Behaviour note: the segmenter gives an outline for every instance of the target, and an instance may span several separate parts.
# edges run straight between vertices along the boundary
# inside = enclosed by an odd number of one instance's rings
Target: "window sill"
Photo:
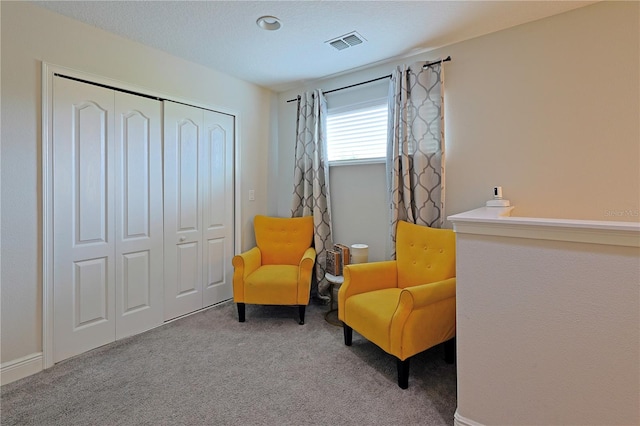
[[[387,160],[384,158],[372,158],[374,159],[351,160],[329,161],[329,167],[340,166],[366,165],[371,164],[384,164]]]

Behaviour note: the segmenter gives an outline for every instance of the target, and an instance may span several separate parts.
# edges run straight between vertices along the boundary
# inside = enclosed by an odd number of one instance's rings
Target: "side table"
[[[334,310],[334,290],[338,290],[344,281],[344,276],[336,276],[331,274],[325,273],[325,277],[329,284],[329,291],[330,295],[329,310],[325,315],[325,320],[331,324],[337,326],[342,326],[341,320],[340,322],[337,314],[338,312],[338,308],[337,304]]]

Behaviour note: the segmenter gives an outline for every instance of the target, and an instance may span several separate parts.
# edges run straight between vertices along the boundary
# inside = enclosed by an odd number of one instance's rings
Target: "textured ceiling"
[[[378,62],[428,51],[432,49],[587,5],[594,1],[35,1],[36,5],[166,52],[277,91],[282,91],[302,83]],[[340,51],[333,48],[325,42],[355,30],[366,39],[365,43]],[[282,29],[272,32],[261,30],[255,20],[262,15],[274,15],[282,20]]]

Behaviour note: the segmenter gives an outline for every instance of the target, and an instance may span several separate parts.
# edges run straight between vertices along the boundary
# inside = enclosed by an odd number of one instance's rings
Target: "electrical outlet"
[[[255,201],[255,190],[249,190],[249,201]]]

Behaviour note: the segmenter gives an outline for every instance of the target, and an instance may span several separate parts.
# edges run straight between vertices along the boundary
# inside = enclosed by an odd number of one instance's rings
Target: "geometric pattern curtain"
[[[312,296],[316,296],[322,299],[328,299],[328,283],[324,277],[325,269],[326,251],[333,247],[332,241],[329,188],[329,170],[327,158],[326,137],[326,118],[327,112],[326,99],[320,90],[316,89],[312,92],[306,92],[298,97],[298,104],[295,155],[294,182],[292,205],[292,217],[308,216],[312,215],[314,219],[314,245],[317,253],[315,274],[316,280],[311,290]]]
[[[443,91],[444,85],[441,62],[427,67],[422,63],[399,67],[392,73],[389,94],[389,112],[387,164],[387,178],[390,194],[390,245],[391,259],[395,259],[395,248],[396,226],[399,220],[441,229],[444,223],[445,172]]]

